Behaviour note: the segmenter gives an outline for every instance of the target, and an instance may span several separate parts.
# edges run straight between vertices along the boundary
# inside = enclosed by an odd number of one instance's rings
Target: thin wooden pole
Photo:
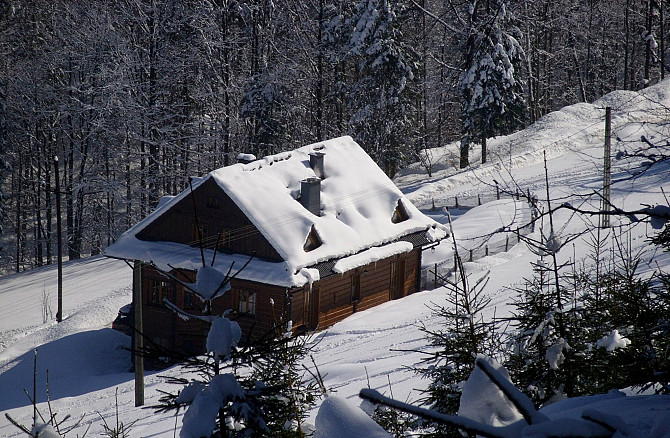
[[[605,131],[604,158],[603,189],[602,209],[603,213],[601,222],[603,228],[608,228],[610,225],[609,211],[610,203],[611,169],[611,108],[606,106]]]
[[[134,332],[133,336],[134,344],[134,360],[135,382],[135,406],[144,406],[144,368],[143,357],[141,352],[143,348],[143,332],[142,309],[142,287],[141,261],[135,259],[133,270],[133,318]]]
[[[33,381],[33,427],[36,426],[38,413],[37,408],[36,387],[37,385],[37,362],[38,350],[34,348],[34,358]]]
[[[57,286],[58,290],[57,295],[57,308],[56,319],[58,323],[62,321],[63,314],[62,291],[62,230],[60,192],[59,163],[58,155],[53,157],[54,162],[55,176],[56,213],[57,229],[57,273],[58,277],[57,282]]]

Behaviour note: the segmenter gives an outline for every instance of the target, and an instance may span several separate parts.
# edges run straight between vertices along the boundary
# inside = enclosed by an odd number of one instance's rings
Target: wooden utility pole
[[[142,351],[143,347],[143,329],[142,312],[141,261],[135,259],[133,269],[133,300],[132,304],[133,310],[133,348],[134,360],[135,382],[135,407],[144,406],[144,368]]]
[[[54,156],[55,182],[56,208],[57,234],[57,258],[58,286],[57,310],[56,317],[57,322],[61,322],[63,317],[62,296],[62,230],[61,213],[60,194],[59,161],[58,156]]]
[[[610,217],[608,213],[610,206],[611,167],[611,108],[606,106],[605,129],[604,160],[603,186],[602,209],[602,221],[601,219],[602,228],[608,228],[610,225]]]

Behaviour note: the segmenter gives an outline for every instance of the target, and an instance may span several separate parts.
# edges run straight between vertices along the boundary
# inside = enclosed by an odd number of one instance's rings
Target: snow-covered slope
[[[29,425],[33,413],[21,389],[32,389],[32,349],[37,348],[40,371],[50,368],[52,406],[56,411],[84,417],[84,425],[92,424],[89,436],[98,436],[102,429],[100,416],[113,419],[117,388],[120,418],[126,423],[136,420],[131,436],[173,436],[173,428],[181,424],[181,416],[160,415],[133,407],[133,376],[128,371],[128,356],[117,347],[127,345],[128,339],[108,329],[120,306],[130,301],[131,270],[121,262],[97,258],[66,264],[65,321],[57,326],[53,320],[43,324],[41,314],[42,290],[47,290],[55,314],[55,270],[51,267],[0,279],[0,410]],[[613,152],[642,148],[641,135],[653,143],[670,136],[662,122],[670,118],[670,83],[666,82],[640,92],[615,92],[592,104],[578,104],[548,115],[523,132],[489,141],[491,163],[462,171],[448,165],[448,158],[435,167],[430,179],[419,165],[412,166],[395,180],[407,197],[428,213],[434,198],[438,206],[450,203],[453,196],[495,192],[495,180],[501,188],[528,190],[545,199],[544,157],[546,152],[551,198],[585,208],[599,208],[599,197],[594,193],[602,188],[604,105],[613,107]],[[337,396],[358,404],[358,390],[370,386],[404,401],[420,399],[420,390],[427,384],[406,368],[417,363],[426,347],[417,325],[435,326],[438,322],[426,305],[445,303],[444,289],[423,292],[361,312],[315,336],[317,344],[314,356],[327,385],[337,389]],[[466,263],[466,269],[475,277],[490,273],[485,292],[493,299],[489,314],[501,316],[508,312],[512,294],[507,288],[531,273],[530,263],[538,258],[521,243],[502,253]],[[628,209],[644,204],[666,203],[661,187],[667,185],[670,168],[667,164],[656,165],[635,179],[627,179],[632,171],[643,169],[641,160],[613,160],[612,202]],[[647,432],[667,415],[670,405],[667,397],[639,398],[617,394],[556,404],[547,414],[551,416],[579,416],[579,409],[591,401],[609,412],[621,413],[625,420]],[[479,245],[488,233],[527,217],[521,204],[500,200],[454,216],[454,233],[463,244]],[[643,252],[643,269],[670,268],[670,256],[650,246],[646,238],[656,231],[645,221],[629,228],[627,219],[615,219],[614,230],[626,230],[632,250]],[[555,216],[557,233],[562,237],[572,236],[593,227],[598,218],[574,214],[564,209]],[[577,239],[558,255],[561,260],[584,257],[588,251],[587,237]],[[147,373],[147,405],[158,402],[158,389],[171,390],[161,377]],[[0,422],[0,436],[20,436],[19,431],[7,422]],[[456,156],[456,144],[432,152],[449,157]],[[449,249],[440,248],[426,256],[437,262]],[[162,370],[161,375],[182,375],[181,368]],[[38,395],[44,400],[44,375],[38,383]],[[438,210],[428,214],[444,223]]]

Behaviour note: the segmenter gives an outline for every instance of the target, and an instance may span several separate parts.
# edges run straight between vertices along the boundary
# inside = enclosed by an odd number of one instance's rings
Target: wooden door
[[[309,309],[308,320],[308,326],[310,330],[314,330],[318,328],[319,320],[320,291],[319,287],[312,287],[311,293],[305,295],[309,295],[308,303],[306,303],[306,308]]]
[[[294,329],[299,327],[307,324],[307,305],[308,301],[309,291],[305,289],[293,292],[291,299],[291,314],[290,316],[292,320]]]
[[[397,299],[401,298],[405,296],[405,289],[404,285],[405,279],[405,260],[401,259],[398,259],[391,262],[390,277],[390,299]]]

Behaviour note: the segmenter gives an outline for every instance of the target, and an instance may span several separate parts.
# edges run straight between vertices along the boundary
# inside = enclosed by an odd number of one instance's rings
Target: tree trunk
[[[129,229],[132,225],[132,189],[131,166],[131,146],[129,136],[129,131],[126,123],[125,137],[126,149],[125,165],[126,185],[126,229]]]
[[[21,154],[18,155],[18,165],[16,170],[12,174],[12,195],[16,202],[16,223],[15,234],[16,242],[15,265],[15,272],[20,272],[20,263],[21,233],[21,209],[22,203],[20,187],[20,177],[22,170],[22,163]]]
[[[157,205],[159,195],[160,179],[162,172],[159,166],[159,151],[157,129],[157,70],[156,66],[158,54],[157,55],[156,26],[156,4],[152,2],[151,14],[147,21],[149,42],[149,79],[148,102],[148,109],[150,113],[150,122],[148,127],[149,145],[148,172],[148,202],[147,211],[149,211]]]
[[[320,141],[324,139],[323,134],[323,105],[324,83],[324,56],[323,52],[324,48],[323,43],[323,20],[324,4],[323,0],[319,0],[319,8],[317,28],[317,77],[315,94],[316,100],[316,109],[315,128],[317,140]]]
[[[624,89],[628,89],[629,85],[629,44],[630,36],[629,13],[629,7],[630,0],[626,0],[625,4],[624,19],[624,28],[625,32],[624,43],[624,80],[623,85]]]
[[[223,131],[224,167],[230,165],[231,141],[231,119],[230,115],[232,111],[230,103],[230,91],[231,63],[228,37],[229,39],[227,1],[222,5],[221,14],[221,41],[223,49],[222,73],[223,83],[224,116]]]
[[[460,153],[460,161],[459,165],[461,169],[463,169],[469,166],[469,140],[466,135],[466,137],[461,138]]]
[[[646,16],[647,20],[646,27],[645,57],[644,74],[644,82],[643,86],[649,85],[650,77],[651,51],[651,41],[650,39],[652,31],[653,17],[653,5],[652,0],[647,0],[647,7]]]
[[[665,30],[664,21],[664,2],[665,1],[661,0],[659,4],[659,24],[660,28],[659,31],[660,37],[659,56],[658,54],[659,59],[660,77],[662,81],[665,77],[665,63],[666,59],[665,50],[665,39],[664,28]]]

